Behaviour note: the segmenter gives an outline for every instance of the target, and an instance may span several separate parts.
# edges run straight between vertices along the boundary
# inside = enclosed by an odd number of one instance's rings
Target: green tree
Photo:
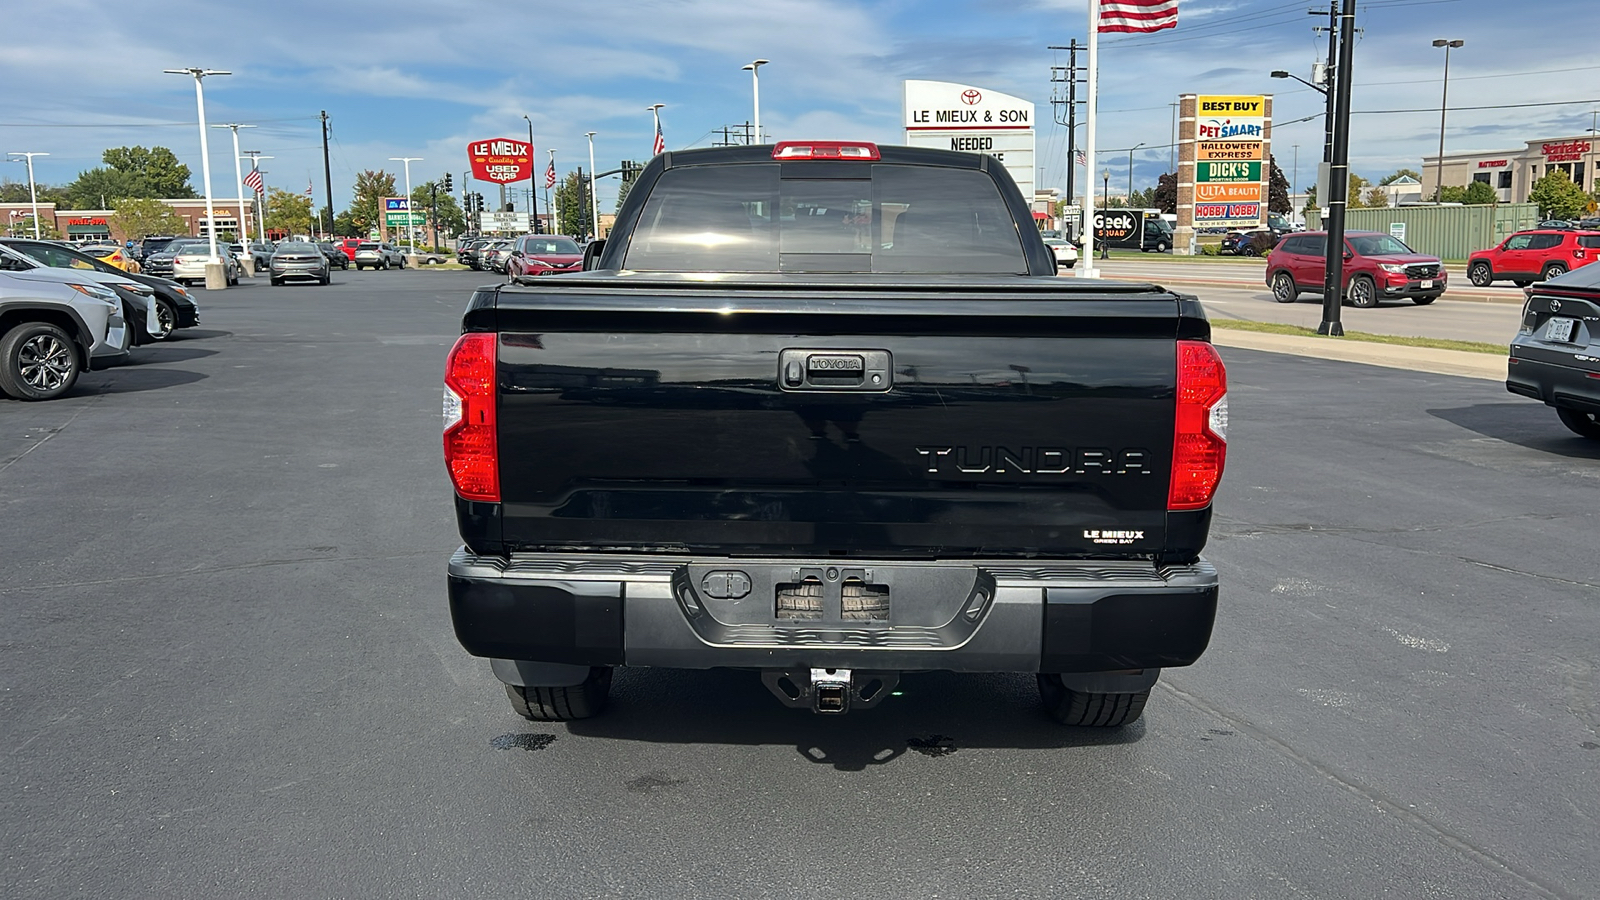
[[[147,198],[156,196],[144,190],[134,175],[112,168],[98,167],[80,172],[77,178],[65,188],[65,202],[71,209],[100,209],[115,208],[116,203],[126,198]]]
[[[189,167],[181,163],[169,148],[158,146],[153,147],[133,146],[106,149],[102,155],[103,162],[113,170],[127,174],[133,178],[140,191],[136,196],[174,199],[193,198],[197,195],[188,183],[191,176]]]
[[[423,231],[431,237],[433,223],[433,211],[437,211],[437,226],[441,236],[458,234],[466,230],[465,216],[455,198],[443,189],[443,185],[431,180],[413,188],[411,206],[414,211],[426,214],[429,218],[429,226]],[[436,194],[429,191],[436,187]]]
[[[395,176],[382,170],[364,170],[357,175],[353,193],[353,199],[349,210],[351,223],[363,235],[378,227],[382,220],[382,198],[397,196]]]
[[[592,221],[590,205],[584,187],[579,181],[577,171],[567,173],[566,177],[556,186],[555,203],[561,227],[566,234],[581,237],[592,233]]]
[[[1537,205],[1543,217],[1569,220],[1581,217],[1588,205],[1590,198],[1579,186],[1573,183],[1569,175],[1562,169],[1551,169],[1547,174],[1534,183],[1529,195],[1529,201]]]
[[[1486,205],[1498,202],[1498,197],[1495,190],[1489,183],[1481,181],[1474,181],[1466,187],[1464,203],[1475,205]]]
[[[126,239],[137,239],[156,234],[179,234],[187,231],[187,225],[171,208],[155,199],[145,198],[124,198],[115,203],[115,212],[111,218],[111,223],[119,235]]]
[[[1347,208],[1361,208],[1363,204],[1363,197],[1370,184],[1366,179],[1351,172],[1349,176],[1349,187],[1347,197]]]
[[[282,231],[291,234],[309,234],[313,222],[311,198],[299,193],[292,193],[272,186],[269,190],[265,216],[265,227],[270,231]]]
[[[1406,168],[1402,168],[1380,179],[1379,186],[1388,186],[1403,177],[1409,177],[1419,182],[1421,181],[1421,174],[1417,171]]]
[[[1293,212],[1293,206],[1290,196],[1291,189],[1287,178],[1272,156],[1269,161],[1270,167],[1268,197],[1268,211],[1272,213],[1289,214]]]
[[[1444,186],[1436,191],[1435,196],[1437,202],[1462,204],[1466,202],[1467,187],[1451,185]]]
[[[0,203],[29,203],[31,199],[29,186],[26,181],[18,182],[6,179],[0,181]],[[54,202],[61,206],[65,199],[65,193],[62,187],[35,182],[34,186],[39,204]]]
[[[1306,192],[1306,202],[1304,208],[1307,211],[1311,211],[1318,210],[1317,199],[1317,185],[1311,185]]]
[[[1176,173],[1166,173],[1159,176],[1157,185],[1154,190],[1151,205],[1163,213],[1175,214],[1177,209],[1177,184]]]
[[[340,237],[365,237],[369,232],[362,231],[354,222],[351,211],[347,209],[336,214],[332,233]]]
[[[1380,187],[1373,187],[1366,191],[1363,205],[1368,208],[1385,208],[1389,206],[1389,194]]]

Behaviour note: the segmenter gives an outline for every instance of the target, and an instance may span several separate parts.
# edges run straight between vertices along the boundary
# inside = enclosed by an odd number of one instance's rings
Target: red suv
[[[1353,306],[1365,308],[1376,307],[1383,298],[1406,298],[1418,305],[1430,304],[1446,291],[1447,275],[1439,258],[1417,253],[1396,238],[1379,232],[1347,232],[1345,236],[1344,273],[1344,298]],[[1301,292],[1324,293],[1327,232],[1303,232],[1288,235],[1272,249],[1267,259],[1266,280],[1278,302],[1293,303]]]
[[[354,260],[356,252],[362,240],[358,238],[345,238],[334,241],[334,246],[343,252],[350,261]]]
[[[1546,281],[1595,261],[1600,254],[1600,232],[1544,229],[1516,232],[1496,247],[1472,253],[1469,259],[1468,277],[1475,286],[1489,286],[1496,280],[1511,280],[1520,288],[1537,281]]]
[[[516,239],[504,266],[509,280],[524,275],[536,276],[578,271],[582,270],[583,250],[573,238],[553,235],[525,235]]]

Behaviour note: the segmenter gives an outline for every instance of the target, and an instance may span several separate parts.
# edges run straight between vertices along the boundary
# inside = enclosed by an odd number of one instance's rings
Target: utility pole
[[[1053,45],[1046,48],[1053,50],[1068,50],[1069,62],[1067,67],[1052,67],[1052,83],[1066,83],[1066,100],[1059,100],[1053,94],[1051,102],[1053,107],[1064,105],[1066,109],[1065,122],[1057,111],[1055,118],[1057,123],[1066,127],[1068,132],[1065,192],[1065,205],[1075,206],[1076,137],[1077,111],[1077,87],[1079,83],[1077,56],[1079,50],[1085,50],[1074,38],[1067,47]],[[1063,228],[1064,234],[1070,230]]]
[[[1317,333],[1332,336],[1342,336],[1341,309],[1343,286],[1344,240],[1349,178],[1348,165],[1350,103],[1356,0],[1344,0],[1339,26],[1340,40],[1338,58],[1335,114],[1333,118],[1334,134],[1327,203],[1328,214],[1323,315]]]
[[[1339,71],[1336,60],[1339,56],[1338,13],[1338,0],[1330,0],[1327,12],[1329,23],[1326,28],[1314,27],[1312,32],[1320,34],[1324,29],[1328,32],[1329,41],[1322,82],[1325,87],[1325,135],[1323,157],[1323,163],[1331,163],[1333,158],[1334,130],[1334,119],[1336,112],[1336,78]],[[1323,15],[1321,10],[1309,10],[1310,15]]]
[[[334,221],[333,194],[331,184],[331,169],[329,159],[329,146],[328,115],[324,109],[320,114],[322,133],[322,146],[324,161],[325,187],[327,192],[327,224],[325,230],[327,234],[332,234]]]

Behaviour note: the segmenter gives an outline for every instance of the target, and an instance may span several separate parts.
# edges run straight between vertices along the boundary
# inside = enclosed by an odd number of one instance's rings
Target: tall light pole
[[[1432,47],[1445,49],[1445,56],[1441,105],[1441,118],[1438,156],[1436,170],[1436,204],[1442,202],[1442,181],[1444,160],[1445,130],[1448,90],[1448,81],[1450,50],[1464,46],[1464,41],[1460,39],[1437,39],[1432,41]]]
[[[1102,209],[1109,209],[1109,183],[1110,173],[1109,169],[1103,169],[1103,196]],[[1109,247],[1107,242],[1102,236],[1101,241],[1101,259],[1109,259]],[[1091,228],[1091,257],[1093,254],[1093,232]]]
[[[24,157],[27,165],[32,210],[33,230],[34,240],[40,239],[39,218],[36,188],[32,161],[35,156],[45,156],[50,154],[46,152],[9,152],[8,156],[19,157]]]
[[[231,71],[206,69],[199,67],[162,70],[166,74],[189,75],[193,77],[196,91],[203,180],[210,254],[207,265],[206,276],[207,289],[225,289],[227,279],[225,270],[218,255],[208,147],[208,141],[203,92],[203,78],[214,75],[231,75]]]
[[[761,143],[762,137],[760,122],[759,79],[758,69],[771,61],[764,59],[757,59],[742,67],[742,70],[749,70],[752,74],[753,98],[753,123],[755,132],[754,139],[755,143]]]
[[[240,243],[245,249],[245,259],[241,261],[249,274],[254,277],[254,256],[249,252],[248,231],[248,218],[245,212],[241,163],[238,130],[242,128],[257,127],[249,124],[228,123],[211,126],[231,129],[236,173],[236,183],[240,230]]]
[[[402,161],[404,165],[406,189],[407,236],[413,255],[415,251],[414,221],[411,209],[412,196],[411,182],[409,172],[409,163],[413,161],[422,161],[423,158],[389,158],[390,161]]]
[[[1144,143],[1142,142],[1129,149],[1128,188],[1126,198],[1127,205],[1131,208],[1132,198],[1133,158],[1134,151],[1143,147]]]
[[[539,173],[534,156],[534,132],[531,119],[527,114],[523,114],[523,118],[527,121],[529,137],[529,164],[530,168],[529,187],[529,202],[531,217],[530,227],[535,234],[540,233],[537,199],[537,186],[536,179]]]
[[[266,233],[264,223],[264,211],[266,191],[263,181],[262,190],[258,195],[255,203],[258,220],[258,239],[265,243]],[[261,174],[268,174],[263,170],[259,169],[259,160],[275,159],[275,157],[263,155],[258,151],[243,151],[243,155],[248,156],[252,162],[252,171]]]
[[[552,148],[548,150],[549,156],[549,167],[547,171],[550,177],[546,181],[545,194],[546,208],[551,218],[552,234],[562,234],[559,212],[552,202],[550,192],[550,182],[553,178],[554,172],[554,162],[556,150]]]
[[[654,130],[652,134],[652,158],[656,155],[664,150],[664,145],[658,148],[657,143],[657,137],[661,135],[661,127],[659,110],[666,105],[658,102],[647,107],[647,110],[652,112],[654,120]]]
[[[595,175],[595,164],[593,139],[597,132],[587,132],[590,165],[589,182],[589,191],[591,207],[591,219],[592,237],[599,239],[598,206],[596,189],[597,185]]]

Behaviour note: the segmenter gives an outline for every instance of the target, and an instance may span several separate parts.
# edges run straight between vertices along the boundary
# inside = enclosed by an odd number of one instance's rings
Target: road
[[[1278,304],[1264,284],[1262,260],[1192,262],[1170,257],[1141,256],[1125,253],[1108,261],[1097,261],[1108,278],[1146,280],[1200,296],[1212,316],[1297,325],[1314,329],[1321,323],[1321,297],[1304,293],[1295,304]],[[1445,296],[1433,304],[1422,308],[1408,301],[1390,301],[1374,309],[1342,308],[1341,317],[1347,331],[1508,344],[1519,324],[1522,292],[1509,284],[1483,289],[1472,287],[1461,273],[1452,272],[1452,283]]]
[[[1494,383],[1230,349],[1233,439],[1210,550],[1225,588],[1212,650],[1194,667],[1166,672],[1140,724],[1112,733],[1058,728],[1040,711],[1031,678],[912,674],[882,707],[829,720],[779,706],[751,672],[622,671],[606,717],[569,726],[528,723],[514,716],[486,664],[459,650],[446,611],[443,566],[457,540],[439,450],[439,371],[475,273],[339,272],[332,288],[246,286],[203,296],[205,324],[47,405],[0,401],[0,774],[0,895],[10,898],[291,896],[1328,898],[1591,898],[1600,879],[1595,799],[1600,796],[1600,587],[1592,568],[1600,447],[1567,434],[1550,411]]]

